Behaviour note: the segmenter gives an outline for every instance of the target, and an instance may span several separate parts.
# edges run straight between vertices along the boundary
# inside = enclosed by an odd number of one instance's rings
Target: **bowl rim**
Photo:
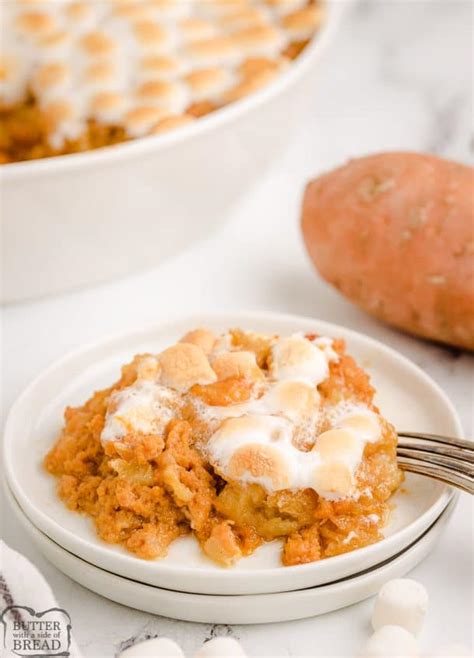
[[[146,137],[82,152],[32,160],[9,163],[0,166],[0,180],[14,180],[66,171],[81,169],[98,164],[117,164],[122,160],[134,158],[170,148],[186,140],[196,138],[233,121],[270,101],[299,79],[312,63],[313,59],[324,50],[334,34],[343,10],[343,3],[333,0],[326,0],[327,13],[322,26],[301,54],[295,59],[294,63],[273,82],[266,87],[228,105],[177,130],[164,134]]]

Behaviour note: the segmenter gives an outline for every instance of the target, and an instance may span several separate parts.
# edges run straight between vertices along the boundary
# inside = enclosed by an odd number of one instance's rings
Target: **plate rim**
[[[236,311],[188,313],[175,313],[163,319],[133,327],[125,331],[115,332],[70,351],[54,361],[37,375],[23,390],[12,405],[6,420],[2,445],[6,479],[26,515],[42,521],[41,529],[55,527],[61,536],[69,536],[73,543],[82,545],[84,550],[108,554],[109,558],[131,566],[137,563],[135,556],[107,551],[108,544],[98,547],[92,544],[86,538],[79,536],[62,527],[42,510],[36,507],[22,490],[21,483],[17,480],[10,457],[10,449],[13,451],[12,428],[21,407],[42,381],[49,379],[57,370],[89,353],[126,341],[131,341],[154,332],[158,334],[171,330],[178,324],[193,325],[197,326],[211,322],[227,325],[241,321],[250,324],[254,321],[282,323],[312,323],[321,331],[336,336],[341,329],[345,339],[361,340],[369,347],[398,361],[443,400],[445,409],[449,414],[456,436],[463,436],[462,426],[452,403],[441,387],[418,366],[396,350],[369,336],[342,325],[306,316],[263,311],[242,310]],[[287,567],[279,566],[266,569],[257,569],[246,572],[225,570],[225,579],[229,584],[243,578],[263,576],[270,579],[283,572],[301,575],[315,570],[315,563]],[[222,578],[222,573],[213,567],[200,569],[163,564],[158,566],[165,576],[193,574],[203,578]],[[438,514],[448,505],[454,491],[446,485],[433,505],[414,521],[391,536],[403,536],[413,523],[417,523],[436,508]],[[355,554],[373,555],[385,540],[353,552],[327,558],[335,566]]]

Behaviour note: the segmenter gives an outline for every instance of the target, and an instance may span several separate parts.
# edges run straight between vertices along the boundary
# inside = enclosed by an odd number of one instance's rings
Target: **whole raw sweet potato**
[[[302,214],[302,229],[307,249],[319,273],[347,297],[378,318],[399,328],[423,337],[474,350],[474,170],[467,166],[428,155],[412,153],[395,152],[373,155],[354,160],[310,182],[305,191]]]

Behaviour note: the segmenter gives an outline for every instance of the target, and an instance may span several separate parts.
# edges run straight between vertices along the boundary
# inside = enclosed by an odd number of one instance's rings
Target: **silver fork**
[[[397,453],[399,466],[403,470],[427,476],[447,483],[470,493],[474,494],[474,442],[466,439],[451,438],[440,435],[411,432],[398,432],[398,442]]]

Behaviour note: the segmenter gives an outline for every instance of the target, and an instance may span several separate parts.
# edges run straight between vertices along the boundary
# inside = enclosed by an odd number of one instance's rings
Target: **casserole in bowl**
[[[291,127],[301,121],[305,94],[315,66],[335,26],[341,8],[329,2],[325,20],[316,37],[281,75],[265,88],[176,130],[92,151],[3,165],[0,169],[3,246],[3,303],[56,292],[97,282],[141,268],[149,267],[172,255],[195,239],[206,235],[222,218],[242,191],[261,173],[277,151],[288,139]]]

